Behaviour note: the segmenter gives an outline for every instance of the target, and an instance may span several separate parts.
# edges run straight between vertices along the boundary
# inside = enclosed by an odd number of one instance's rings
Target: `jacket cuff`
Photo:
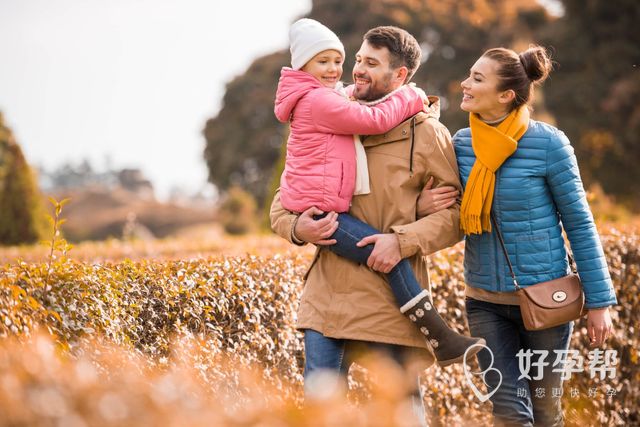
[[[584,308],[587,310],[594,309],[598,309],[611,307],[617,304],[615,303],[608,302],[606,303],[601,303],[585,304]]]
[[[610,307],[617,305],[617,300],[614,296],[614,298],[607,301],[602,302],[598,302],[586,303],[585,301],[585,308],[588,309],[594,309]]]
[[[397,236],[400,247],[400,253],[402,258],[408,258],[414,255],[418,252],[418,244],[419,242],[417,234],[406,225],[398,225],[396,226],[392,226],[391,229],[395,234]]]
[[[301,240],[296,236],[295,232],[295,228],[299,218],[299,215],[295,215],[290,224],[290,242],[298,246],[304,246],[307,242]]]

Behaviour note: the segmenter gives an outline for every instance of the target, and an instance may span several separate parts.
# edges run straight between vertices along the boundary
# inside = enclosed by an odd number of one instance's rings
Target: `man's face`
[[[357,53],[353,71],[353,78],[355,85],[353,96],[357,99],[365,101],[372,101],[380,98],[399,87],[403,83],[394,78],[394,70],[390,68],[390,55],[389,50],[385,47],[381,48],[377,48],[371,45],[365,40]]]

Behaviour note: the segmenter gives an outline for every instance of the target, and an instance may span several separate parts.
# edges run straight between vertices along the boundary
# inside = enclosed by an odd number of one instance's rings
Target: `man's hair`
[[[421,49],[416,39],[409,33],[405,30],[394,26],[380,26],[370,29],[364,36],[364,40],[376,48],[387,48],[390,54],[390,67],[397,68],[403,66],[407,67],[408,71],[407,77],[405,83],[408,83],[413,76],[420,65]]]

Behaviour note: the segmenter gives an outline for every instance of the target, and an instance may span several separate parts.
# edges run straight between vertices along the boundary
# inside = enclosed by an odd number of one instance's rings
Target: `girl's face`
[[[342,67],[344,59],[340,52],[331,49],[323,51],[317,54],[302,67],[302,70],[312,75],[319,80],[322,85],[329,88],[335,88],[336,84],[340,81],[343,71]]]
[[[502,91],[498,91],[497,87],[499,81],[497,73],[499,64],[492,59],[481,56],[471,68],[469,77],[462,81],[461,85],[463,92],[463,96],[460,108],[464,111],[478,114],[482,119],[487,121],[496,120],[506,115],[510,110],[510,106],[514,96],[513,90]]]

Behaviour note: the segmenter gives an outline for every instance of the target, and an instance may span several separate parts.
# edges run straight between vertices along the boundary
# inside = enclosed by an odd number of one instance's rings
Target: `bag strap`
[[[569,247],[565,244],[565,249],[567,253],[569,264],[571,270],[574,274],[578,274],[577,271],[577,266],[573,257],[572,252]]]
[[[494,217],[495,216],[492,211],[490,217],[499,240],[502,249],[506,259],[510,272],[516,290],[520,290],[521,288],[519,285],[515,276],[514,270],[506,249],[506,247],[501,233],[497,223]]]
[[[494,217],[495,216],[492,211],[490,217],[492,223],[494,227],[500,243],[501,247],[506,259],[510,272],[516,290],[520,290],[521,288],[519,285],[515,276],[514,270],[511,262],[501,233],[497,223]],[[574,274],[577,274],[577,268],[571,251],[565,244],[565,248],[568,258],[569,263],[571,270]]]

